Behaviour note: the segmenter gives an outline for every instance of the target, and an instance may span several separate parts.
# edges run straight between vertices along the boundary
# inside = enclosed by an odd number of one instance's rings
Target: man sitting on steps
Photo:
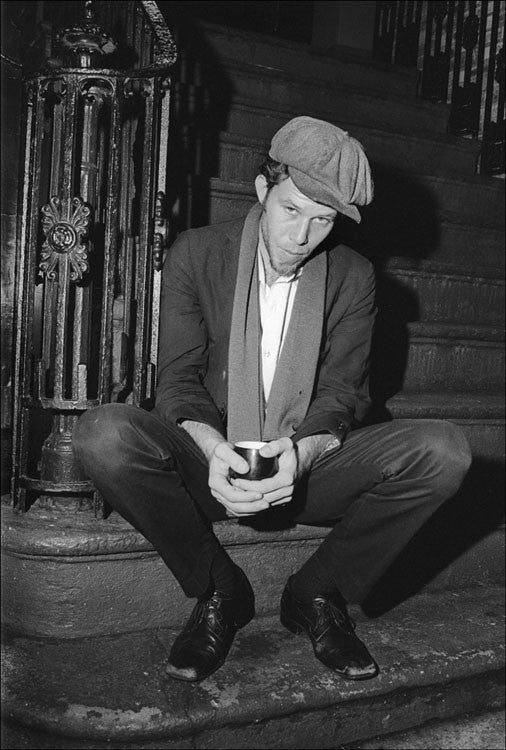
[[[377,675],[377,664],[355,632],[346,602],[360,602],[409,540],[442,503],[456,493],[470,465],[470,450],[461,429],[449,422],[436,420],[401,420],[361,427],[369,406],[368,367],[375,309],[375,282],[372,264],[349,248],[330,239],[338,233],[341,214],[360,222],[358,207],[371,202],[374,190],[368,160],[359,142],[332,124],[306,116],[293,118],[274,135],[268,157],[255,180],[258,202],[244,218],[182,233],[169,252],[164,267],[160,322],[159,378],[154,412],[122,404],[108,404],[85,412],[74,431],[74,448],[87,472],[108,503],[148,539],[179,582],[186,595],[197,600],[190,619],[172,646],[167,671],[173,678],[198,682],[223,665],[236,633],[254,617],[254,594],[245,573],[234,563],[213,533],[212,523],[225,518],[280,513],[298,523],[328,523],[334,527],[302,567],[289,578],[281,599],[281,621],[291,632],[306,633],[320,662],[346,679],[361,680]],[[263,455],[278,457],[277,474],[259,481],[230,477],[230,469],[243,475],[250,467],[232,448],[238,440],[264,441]]]

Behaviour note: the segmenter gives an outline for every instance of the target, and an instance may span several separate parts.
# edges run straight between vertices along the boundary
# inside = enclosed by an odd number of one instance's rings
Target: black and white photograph
[[[1,686],[1,748],[10,750],[505,750],[505,299],[505,0],[8,0],[0,2],[1,22]]]

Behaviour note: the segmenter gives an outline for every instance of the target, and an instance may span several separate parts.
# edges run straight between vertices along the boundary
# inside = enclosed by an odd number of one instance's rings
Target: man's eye
[[[327,225],[331,223],[333,221],[329,218],[325,217],[317,217],[317,221],[322,224]]]
[[[293,215],[293,214],[297,213],[297,211],[294,207],[286,206],[284,207],[286,212]]]

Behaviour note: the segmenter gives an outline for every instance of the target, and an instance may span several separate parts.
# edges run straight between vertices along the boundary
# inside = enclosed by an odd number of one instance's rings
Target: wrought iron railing
[[[147,407],[154,393],[157,349],[160,277],[166,230],[163,208],[166,179],[167,125],[162,132],[161,121],[168,122],[169,70],[177,56],[170,32],[153,1],[131,1],[118,3],[81,3],[67,19],[65,3],[46,3],[40,61],[34,56],[27,68],[24,109],[25,161],[21,204],[21,231],[16,264],[16,308],[13,419],[12,493],[16,509],[25,511],[37,500],[52,507],[99,508],[99,497],[72,453],[72,430],[81,412],[103,403],[120,400]]]
[[[373,57],[378,60],[408,67],[418,67],[420,74],[420,97],[451,104],[447,132],[457,135],[481,139],[481,145],[478,172],[493,175],[505,175],[505,147],[505,82],[504,37],[506,1],[462,0],[445,2],[430,0],[408,0],[403,1],[377,2]]]

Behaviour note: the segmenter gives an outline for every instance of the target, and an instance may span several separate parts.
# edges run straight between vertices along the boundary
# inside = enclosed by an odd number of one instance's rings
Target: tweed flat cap
[[[328,205],[359,223],[362,219],[356,205],[363,206],[368,204],[373,200],[374,187],[368,160],[361,144],[345,131],[330,123],[307,116],[301,116],[292,119],[281,128],[273,137],[269,153],[271,158],[286,165],[289,175],[296,186],[302,193],[316,202]]]

